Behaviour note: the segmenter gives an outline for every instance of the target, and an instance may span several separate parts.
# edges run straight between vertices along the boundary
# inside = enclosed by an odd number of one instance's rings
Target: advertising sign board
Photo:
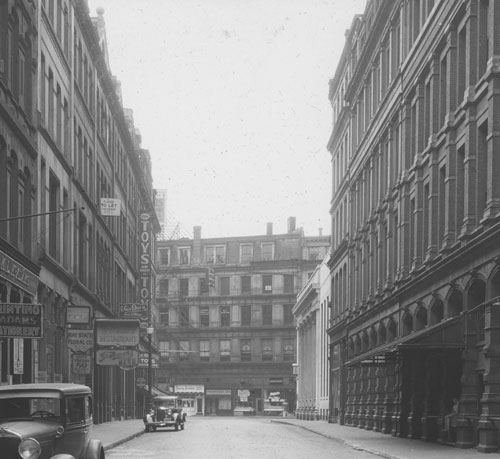
[[[42,313],[43,307],[39,304],[9,303],[0,303],[0,338],[22,338],[27,339],[42,338]]]
[[[139,354],[138,351],[129,349],[124,350],[122,349],[101,349],[96,352],[96,364],[103,366],[113,366],[128,367],[137,366]]]
[[[82,354],[74,354],[72,358],[72,373],[77,374],[83,375],[91,373],[91,359],[90,355]]]
[[[110,198],[101,198],[101,215],[106,216],[120,216],[121,210],[121,203],[120,199]]]
[[[94,343],[94,330],[86,330],[68,329],[66,332],[67,344],[70,349],[75,352],[85,352],[89,350],[93,347]]]
[[[67,324],[90,324],[91,309],[90,306],[68,306],[66,310],[66,320]]]
[[[138,367],[141,368],[148,368],[149,357],[148,353],[140,353]],[[159,368],[159,356],[154,354],[152,356],[152,368]]]
[[[98,346],[108,347],[136,347],[139,343],[139,320],[135,319],[96,319],[95,323],[96,327],[96,341]]]

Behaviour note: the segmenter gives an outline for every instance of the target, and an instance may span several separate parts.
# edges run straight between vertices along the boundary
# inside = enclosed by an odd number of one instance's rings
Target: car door
[[[89,433],[88,406],[88,397],[84,395],[74,395],[66,397],[64,410],[65,420],[65,431],[58,452],[70,454],[77,458],[81,457],[84,448],[86,444]]]

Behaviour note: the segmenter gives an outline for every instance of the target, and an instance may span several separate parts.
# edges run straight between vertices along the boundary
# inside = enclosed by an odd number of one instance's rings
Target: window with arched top
[[[405,312],[402,318],[402,336],[405,336],[409,334],[413,331],[413,318],[410,313],[406,312]]]
[[[423,306],[419,306],[416,311],[415,313],[414,328],[416,331],[420,330],[426,327],[427,325],[427,309]]]

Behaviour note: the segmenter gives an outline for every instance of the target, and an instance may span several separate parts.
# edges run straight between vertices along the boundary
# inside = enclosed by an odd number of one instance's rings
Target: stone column
[[[500,421],[500,302],[490,303],[485,306],[485,344],[484,348],[485,362],[485,372],[483,377],[484,385],[484,391],[481,401],[482,409],[480,419],[478,423],[479,437],[478,451],[487,453],[498,450],[499,434],[498,426]],[[492,418],[498,419],[496,422]]]

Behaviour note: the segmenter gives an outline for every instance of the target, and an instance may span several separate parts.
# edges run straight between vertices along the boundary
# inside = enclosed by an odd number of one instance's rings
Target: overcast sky
[[[167,189],[169,225],[180,222],[180,236],[192,236],[193,225],[202,225],[202,237],[259,235],[265,233],[267,222],[273,222],[275,234],[286,232],[288,216],[296,216],[298,227],[303,227],[306,235],[316,235],[321,227],[324,234],[330,234],[329,204],[331,197],[331,170],[329,154],[326,147],[331,131],[331,110],[328,99],[328,82],[333,76],[345,42],[344,32],[350,27],[354,15],[363,12],[367,0],[89,0],[90,13],[93,17],[98,6],[103,6],[112,73],[122,82],[124,106],[133,110],[136,127],[142,132],[142,148],[148,149],[152,155],[154,188]]]

